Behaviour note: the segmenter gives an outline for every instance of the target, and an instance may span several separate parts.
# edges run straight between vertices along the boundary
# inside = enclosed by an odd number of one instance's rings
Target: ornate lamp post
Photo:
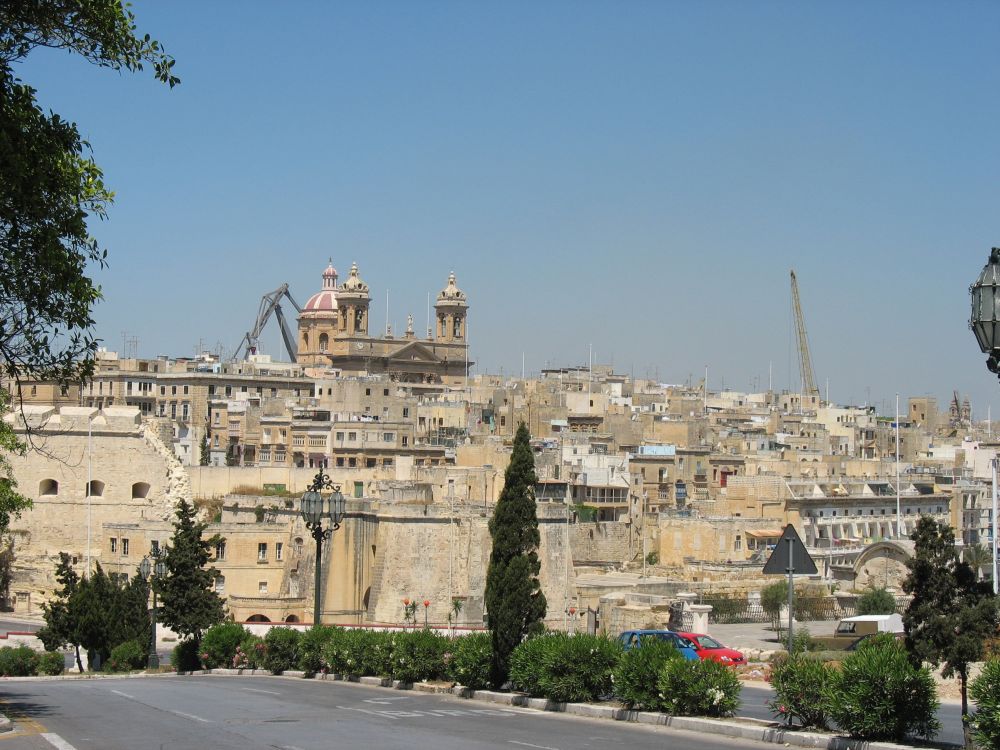
[[[986,364],[989,371],[1000,376],[1000,248],[992,248],[989,260],[974,283],[970,287],[970,292],[972,305],[970,325],[981,351],[988,356]],[[998,591],[997,532],[998,528],[997,509],[997,457],[991,460],[992,470],[992,577],[994,594]]]
[[[149,580],[152,591],[151,630],[150,648],[147,663],[148,669],[156,669],[160,666],[156,647],[156,626],[157,604],[156,581],[166,576],[166,564],[162,557],[162,551],[157,547],[152,547],[149,555],[143,558],[139,566],[139,571],[144,580]]]
[[[317,474],[309,488],[301,497],[301,515],[316,544],[315,582],[314,589],[314,625],[320,625],[322,565],[322,544],[325,539],[329,539],[333,531],[339,528],[345,514],[345,499],[340,490],[340,485],[332,482],[329,476],[321,470]],[[331,526],[323,528],[323,518],[330,518]],[[332,494],[325,499],[322,494],[322,490],[333,490]]]

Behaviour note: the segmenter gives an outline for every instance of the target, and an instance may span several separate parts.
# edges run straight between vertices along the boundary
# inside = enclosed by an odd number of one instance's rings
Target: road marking
[[[190,714],[175,710],[171,710],[167,709],[168,712],[178,716],[198,721],[204,723],[212,723],[210,720]]]
[[[260,693],[272,695],[283,695],[280,692],[261,689],[249,688],[242,688],[242,690],[249,692]]]
[[[408,700],[410,697],[398,697],[394,698],[374,699],[366,699],[363,701],[367,703],[388,705],[395,701],[401,701]]]
[[[40,736],[47,740],[51,745],[59,750],[75,750],[77,749],[58,735],[53,733],[42,733]]]
[[[539,750],[557,750],[559,749],[547,746],[543,746],[529,743],[512,740],[508,740],[508,743],[526,747],[535,748]]]
[[[283,750],[303,750],[303,749],[296,746],[281,746]]]
[[[117,690],[112,689],[110,692],[131,700],[138,700],[133,696],[128,694]]]

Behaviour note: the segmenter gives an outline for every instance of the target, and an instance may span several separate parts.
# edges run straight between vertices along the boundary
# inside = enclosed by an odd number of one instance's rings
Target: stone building
[[[469,366],[466,332],[468,303],[465,293],[457,287],[454,273],[450,274],[445,288],[438,294],[435,306],[435,326],[425,339],[416,338],[411,316],[403,336],[394,337],[388,329],[383,336],[371,335],[369,329],[370,294],[368,285],[360,278],[356,262],[352,265],[348,278],[338,286],[338,275],[331,262],[322,274],[322,287],[303,306],[298,323],[298,362],[307,366],[335,369],[346,375],[376,374],[385,373],[394,381],[409,383],[461,383],[466,379]]]

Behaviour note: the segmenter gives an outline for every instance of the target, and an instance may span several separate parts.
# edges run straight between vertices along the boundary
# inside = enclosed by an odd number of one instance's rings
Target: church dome
[[[446,302],[464,304],[466,301],[466,294],[458,288],[456,284],[456,277],[453,271],[448,276],[448,285],[438,295],[437,299],[439,303]]]
[[[331,261],[322,274],[323,284],[321,291],[313,295],[305,304],[302,309],[302,313],[313,312],[322,312],[335,311],[338,307],[337,303],[336,286],[338,275],[336,270],[332,265],[332,258]]]
[[[367,284],[360,279],[358,272],[358,267],[355,261],[351,267],[348,279],[341,285],[341,290],[348,293],[366,295],[368,294],[369,288]]]

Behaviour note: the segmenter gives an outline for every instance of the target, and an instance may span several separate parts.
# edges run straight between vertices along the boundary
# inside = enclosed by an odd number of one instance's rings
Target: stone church
[[[331,262],[322,274],[322,288],[305,302],[298,319],[298,362],[307,366],[337,369],[345,375],[387,374],[395,381],[408,383],[457,384],[464,382],[469,368],[466,328],[468,302],[465,293],[457,287],[455,273],[450,273],[446,287],[438,294],[435,306],[435,326],[426,339],[419,339],[414,334],[412,316],[408,319],[407,329],[401,337],[394,337],[389,329],[382,337],[369,335],[369,286],[360,278],[357,264],[353,262],[347,279],[338,286],[338,274]]]

